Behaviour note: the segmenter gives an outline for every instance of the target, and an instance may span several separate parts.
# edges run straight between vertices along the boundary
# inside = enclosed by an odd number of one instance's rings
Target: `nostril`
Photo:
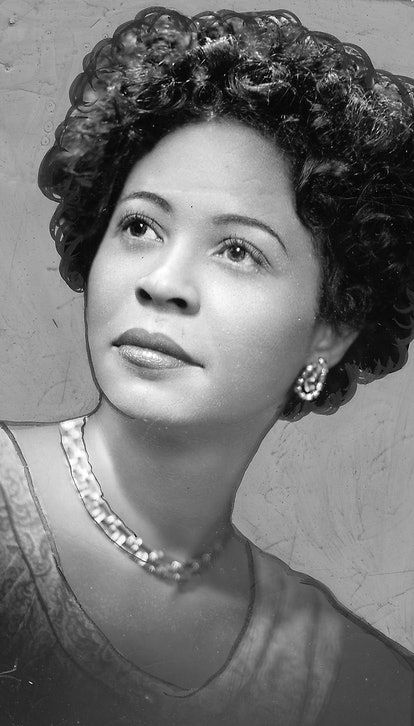
[[[184,310],[188,308],[188,302],[184,298],[180,297],[172,297],[168,298],[157,294],[151,295],[144,287],[140,287],[137,291],[137,297],[141,302],[146,303],[151,301],[156,304],[172,304],[180,309]]]
[[[185,300],[181,298],[172,298],[172,302],[176,304],[180,309],[184,309],[187,308],[187,304]]]
[[[149,301],[151,300],[151,296],[144,288],[140,288],[138,292],[138,294],[139,298],[143,301]]]

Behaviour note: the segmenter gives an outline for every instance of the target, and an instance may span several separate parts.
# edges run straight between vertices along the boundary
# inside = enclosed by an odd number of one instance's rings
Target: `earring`
[[[320,395],[329,370],[325,358],[319,357],[317,364],[311,364],[307,365],[301,374],[297,379],[294,389],[299,398],[305,401],[313,401]]]

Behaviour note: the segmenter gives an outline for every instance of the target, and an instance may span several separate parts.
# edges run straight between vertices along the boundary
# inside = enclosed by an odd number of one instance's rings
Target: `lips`
[[[150,333],[144,329],[132,328],[124,332],[115,340],[114,345],[118,347],[124,345],[136,346],[140,348],[152,350],[172,357],[191,365],[200,366],[200,363],[190,356],[185,350],[169,337],[160,333]]]

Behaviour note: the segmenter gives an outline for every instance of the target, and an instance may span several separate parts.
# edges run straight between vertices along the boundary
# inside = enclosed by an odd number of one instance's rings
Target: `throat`
[[[107,427],[96,413],[87,418],[84,430],[84,442],[92,470],[110,507],[125,524],[141,538],[150,549],[161,549],[179,561],[188,560],[210,550],[215,543],[225,538],[229,530],[235,494],[248,462],[240,461],[240,457],[233,457],[219,447],[210,446],[206,441],[196,449],[187,442],[187,446],[165,447],[141,431],[137,439],[135,430],[111,427],[109,437]]]
[[[189,581],[193,576],[202,574],[204,570],[213,565],[216,558],[220,555],[230,535],[230,525],[224,526],[211,537],[211,543],[204,546],[204,550],[183,561],[168,558],[163,551],[149,546],[114,512],[103,495],[101,487],[92,470],[85,447],[84,436],[85,419],[63,422],[60,426],[61,442],[67,458],[75,486],[88,514],[106,536],[134,560],[147,572],[165,580],[181,583]]]

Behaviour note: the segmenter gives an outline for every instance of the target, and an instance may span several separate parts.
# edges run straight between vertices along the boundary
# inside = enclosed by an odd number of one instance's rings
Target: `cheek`
[[[89,331],[92,336],[94,331],[106,324],[110,325],[112,320],[116,317],[117,311],[121,309],[123,300],[125,299],[125,290],[122,283],[122,275],[118,265],[112,264],[108,255],[102,253],[102,247],[101,247],[92,264],[88,279],[87,298],[87,321],[89,325]]]
[[[252,295],[245,294],[237,296],[238,304],[234,304],[234,300],[227,299],[227,307],[229,314],[224,325],[224,316],[217,315],[215,329],[221,340],[223,354],[236,356],[241,361],[255,361],[270,364],[273,359],[277,367],[283,360],[290,361],[298,360],[299,367],[309,348],[316,319],[316,289],[311,285],[303,292],[299,292],[299,285],[282,284],[272,287],[268,290],[258,290]]]
[[[227,300],[229,314],[225,326],[219,316],[216,321],[215,332],[216,343],[220,346],[221,355],[227,375],[246,383],[250,381],[254,388],[280,384],[281,389],[289,388],[295,377],[307,360],[310,351],[316,317],[315,313],[317,293],[314,285],[299,293],[299,285],[281,284],[266,290],[257,290],[254,295],[239,296],[239,305]]]
[[[284,317],[279,311],[278,315],[267,320],[263,320],[253,328],[247,329],[244,338],[244,351],[239,360],[245,359],[248,374],[260,377],[264,383],[270,379],[274,384],[275,380],[280,383],[281,388],[289,387],[292,381],[306,360],[311,334],[313,320],[304,321],[300,317],[292,315],[290,310]]]

